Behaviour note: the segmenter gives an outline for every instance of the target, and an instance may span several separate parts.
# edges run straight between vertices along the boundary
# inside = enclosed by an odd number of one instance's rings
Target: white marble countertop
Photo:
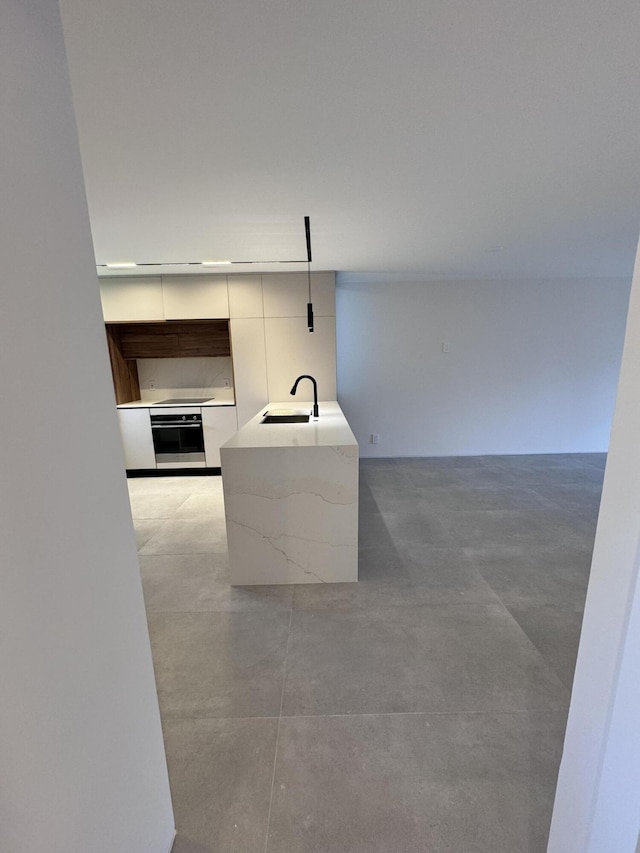
[[[185,406],[198,408],[202,407],[217,406],[235,406],[235,401],[234,390],[231,388],[216,388],[213,397],[202,403],[177,402],[179,403],[162,403],[162,407],[169,407]],[[134,401],[118,405],[117,408],[121,409],[128,408],[152,408],[161,403],[163,397],[161,395],[158,400],[143,400]],[[169,392],[163,395],[165,399],[172,398],[180,398],[180,392]],[[203,397],[204,394],[192,393],[189,397]]]
[[[357,442],[341,409],[336,401],[319,401],[319,419],[311,417],[308,423],[261,424],[262,419],[267,411],[281,409],[293,410],[307,413],[312,411],[313,402],[302,402],[296,399],[283,402],[272,402],[262,408],[257,415],[246,424],[230,439],[222,447],[228,449],[237,448],[349,446],[357,446]]]

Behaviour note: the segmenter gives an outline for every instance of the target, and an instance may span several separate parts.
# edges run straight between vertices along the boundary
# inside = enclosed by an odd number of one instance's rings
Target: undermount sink
[[[308,423],[310,418],[310,414],[289,414],[285,415],[271,414],[267,414],[261,421],[262,424],[273,424],[296,423]]]

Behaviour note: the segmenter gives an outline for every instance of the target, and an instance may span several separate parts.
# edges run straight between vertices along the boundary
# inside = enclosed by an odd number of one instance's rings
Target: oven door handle
[[[201,429],[203,424],[199,423],[176,422],[170,424],[166,423],[162,424],[152,424],[152,430],[163,429],[188,428]]]

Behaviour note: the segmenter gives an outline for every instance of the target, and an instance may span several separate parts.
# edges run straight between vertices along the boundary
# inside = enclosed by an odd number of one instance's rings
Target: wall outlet
[[[148,389],[151,390],[155,390],[155,380],[150,380],[148,383]]]
[[[442,353],[449,353],[450,351],[450,344],[447,342],[443,342],[442,345]]]
[[[371,433],[370,440],[371,444],[379,444],[380,440],[380,435],[375,433]]]
[[[230,388],[231,386],[230,379],[226,378],[223,381],[223,387],[226,388]]]

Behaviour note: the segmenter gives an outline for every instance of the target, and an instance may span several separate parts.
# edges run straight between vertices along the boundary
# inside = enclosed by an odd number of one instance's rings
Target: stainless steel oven
[[[150,414],[152,434],[157,468],[173,468],[206,467],[203,430],[201,413],[186,413],[182,412],[173,414]]]

